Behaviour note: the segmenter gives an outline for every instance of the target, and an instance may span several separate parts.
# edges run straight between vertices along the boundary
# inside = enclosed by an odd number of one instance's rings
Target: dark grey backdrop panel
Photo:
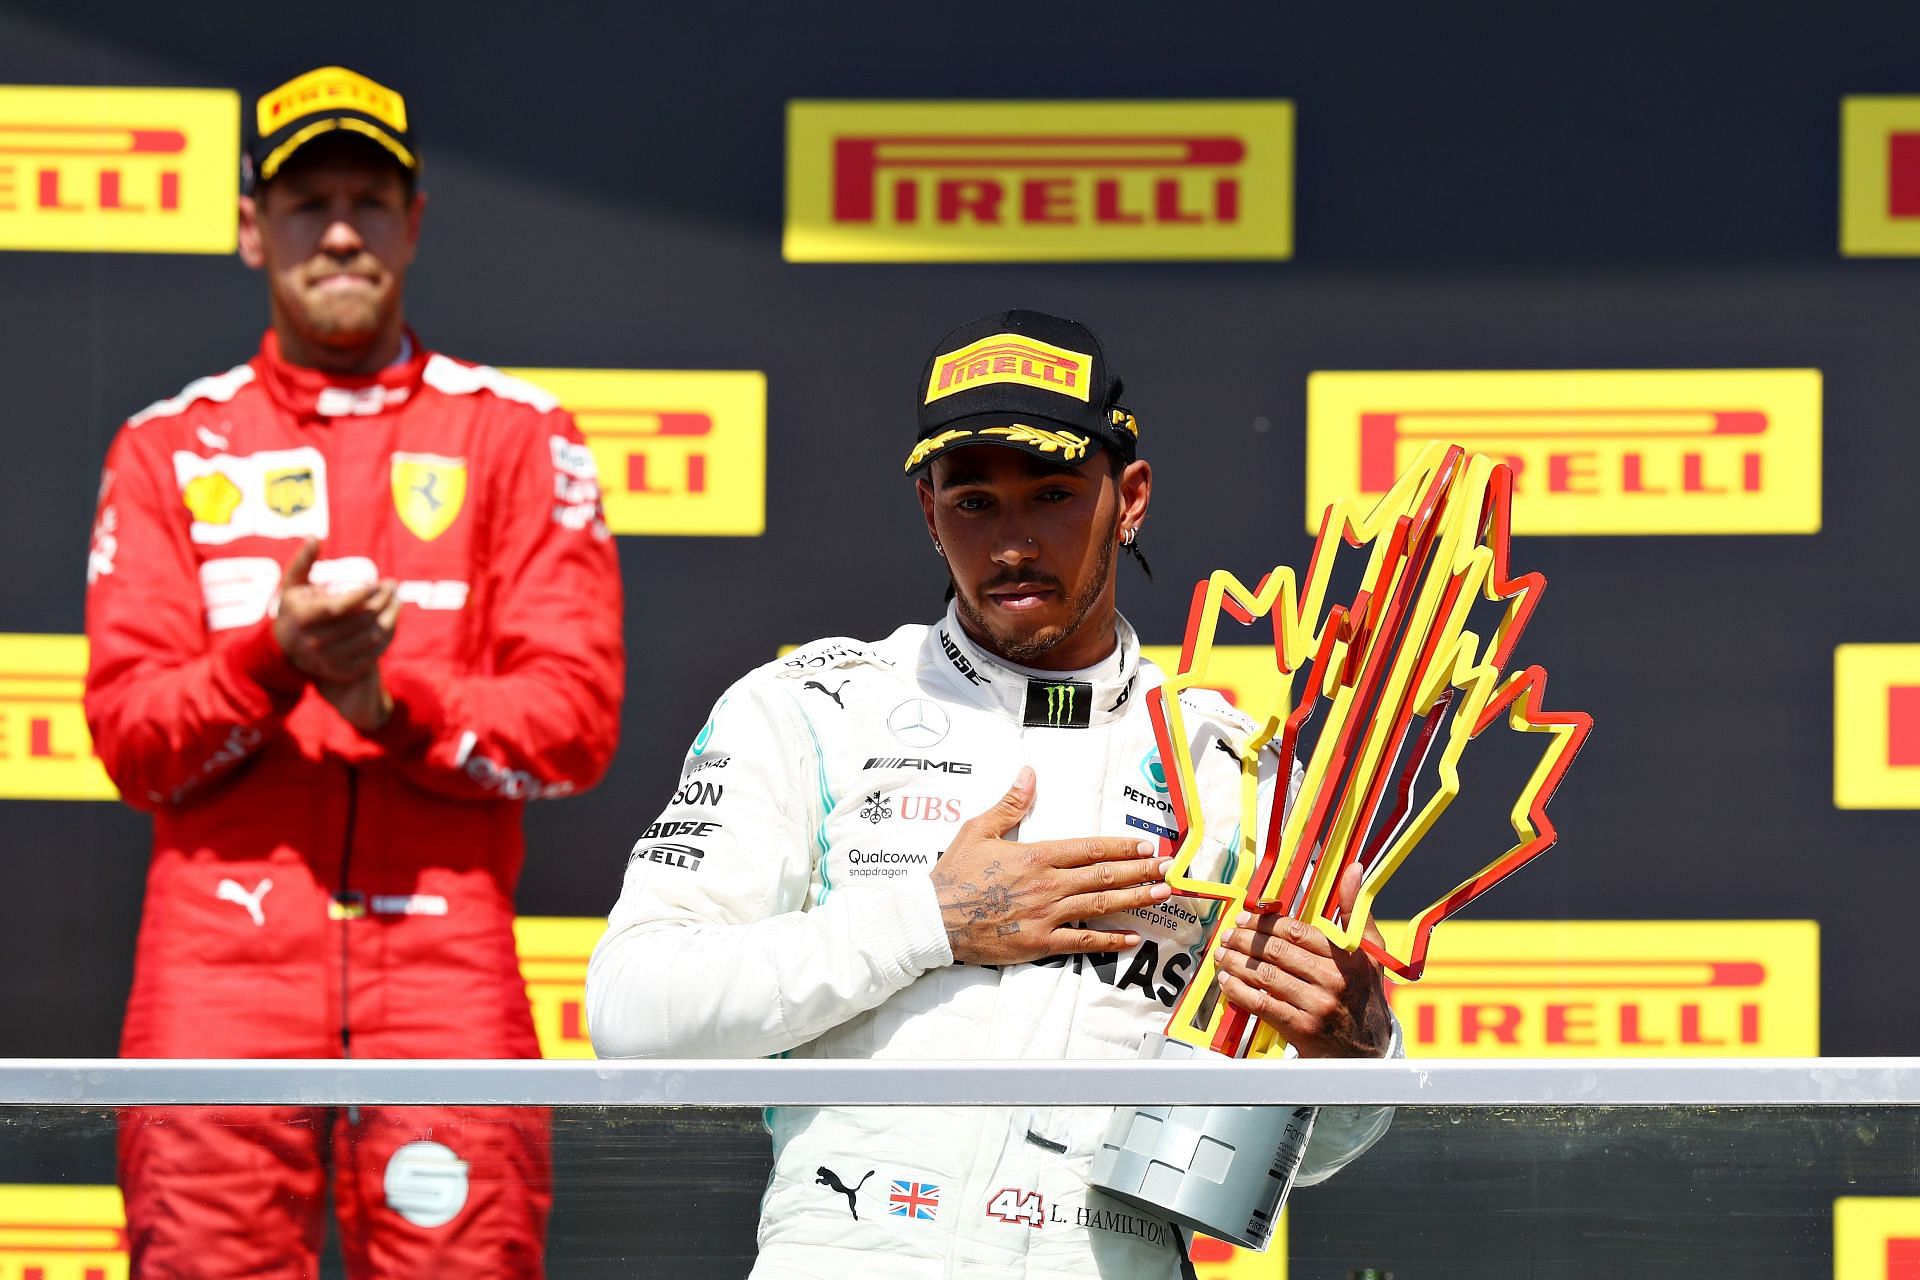
[[[941,584],[899,469],[914,373],[932,340],[957,320],[1010,304],[1051,308],[1092,322],[1126,376],[1158,479],[1146,544],[1160,577],[1150,586],[1125,568],[1124,605],[1150,642],[1178,640],[1191,581],[1207,569],[1303,562],[1304,377],[1313,369],[1813,366],[1826,373],[1826,531],[1814,538],[1521,539],[1518,558],[1554,580],[1524,653],[1552,666],[1554,702],[1594,710],[1600,729],[1554,808],[1567,842],[1486,904],[1500,917],[1817,917],[1825,927],[1822,1045],[1832,1053],[1909,1053],[1920,978],[1902,966],[1910,880],[1884,878],[1916,845],[1913,814],[1834,811],[1830,800],[1831,652],[1836,642],[1920,640],[1910,569],[1910,479],[1920,468],[1920,291],[1915,262],[1841,260],[1835,252],[1838,104],[1846,92],[1920,92],[1920,18],[1912,6],[1616,5],[1482,21],[1428,5],[1187,7],[1111,6],[1046,17],[1010,4],[943,11],[541,6],[504,25],[445,2],[403,5],[363,34],[250,6],[33,3],[0,9],[0,82],[263,87],[319,61],[341,59],[404,88],[416,105],[432,201],[411,315],[437,347],[508,365],[764,369],[769,376],[769,530],[763,539],[623,539],[633,666],[621,753],[606,784],[586,798],[536,808],[521,909],[536,914],[598,915],[610,904],[630,837],[667,795],[677,759],[718,690],[781,643],[834,632],[870,637],[938,609]],[[779,259],[784,103],[802,97],[1291,97],[1299,106],[1296,259],[1283,265],[790,267]],[[129,411],[248,354],[266,314],[260,281],[222,258],[0,253],[0,368],[6,376],[0,631],[79,631],[86,536],[98,465],[114,426]],[[144,822],[113,805],[7,803],[3,842],[12,884],[0,954],[0,1054],[106,1054],[114,1047],[144,864]]]

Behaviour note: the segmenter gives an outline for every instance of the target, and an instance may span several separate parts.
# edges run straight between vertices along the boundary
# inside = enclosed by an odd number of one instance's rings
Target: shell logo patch
[[[224,525],[229,523],[243,496],[238,486],[223,473],[217,471],[191,478],[183,488],[182,498],[189,511],[197,522],[210,525]]]

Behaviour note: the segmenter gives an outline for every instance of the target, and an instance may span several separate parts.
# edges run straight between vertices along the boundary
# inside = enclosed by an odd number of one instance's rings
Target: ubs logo
[[[964,816],[960,802],[956,799],[931,795],[917,795],[910,794],[900,797],[900,817],[905,821],[938,822],[960,822]]]

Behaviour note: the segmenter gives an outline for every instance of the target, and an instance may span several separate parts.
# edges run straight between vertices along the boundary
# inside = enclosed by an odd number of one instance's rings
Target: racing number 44
[[[1040,1193],[1027,1191],[1017,1188],[1006,1188],[997,1192],[990,1201],[986,1210],[987,1216],[1012,1225],[1026,1225],[1039,1230],[1045,1223],[1044,1201]]]

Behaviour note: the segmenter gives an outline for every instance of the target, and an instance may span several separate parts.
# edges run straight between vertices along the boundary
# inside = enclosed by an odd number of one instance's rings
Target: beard
[[[400,281],[374,261],[364,258],[348,263],[329,262],[324,268],[308,267],[298,275],[275,284],[276,302],[296,330],[310,342],[326,347],[353,347],[373,341],[389,329],[400,302]],[[362,276],[364,283],[350,288],[319,289],[308,282],[309,273],[316,275],[341,267]]]
[[[976,635],[990,637],[1000,656],[1018,665],[1037,666],[1037,661],[1077,633],[1102,596],[1112,577],[1115,560],[1115,539],[1119,518],[1117,511],[1100,543],[1096,563],[1081,592],[1065,601],[1068,617],[1066,623],[1041,626],[1029,632],[1012,631],[993,625],[955,581],[953,587],[956,609]]]
[[[316,298],[310,296],[301,300],[299,325],[312,339],[325,345],[355,345],[369,341],[383,333],[387,325],[391,310],[389,295],[384,292],[356,290],[348,294]]]

